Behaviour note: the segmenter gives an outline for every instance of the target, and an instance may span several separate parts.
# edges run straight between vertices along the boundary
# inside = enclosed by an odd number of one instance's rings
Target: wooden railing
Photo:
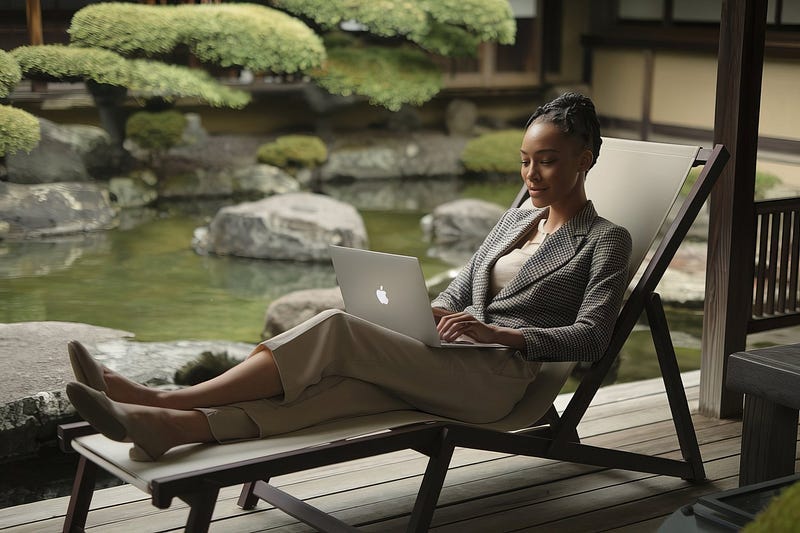
[[[800,324],[800,296],[798,292],[798,279],[800,275],[800,197],[755,202],[755,224],[756,238],[754,260],[754,279],[752,312],[748,325],[748,333],[752,333]]]

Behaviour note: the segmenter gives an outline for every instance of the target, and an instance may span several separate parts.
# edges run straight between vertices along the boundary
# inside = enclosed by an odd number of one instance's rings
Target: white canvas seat
[[[430,522],[453,450],[457,445],[677,476],[687,479],[704,479],[704,472],[668,331],[655,287],[703,203],[729,156],[722,145],[707,151],[698,147],[605,138],[597,164],[589,173],[585,188],[600,215],[628,229],[634,239],[630,275],[638,271],[693,166],[705,164],[701,174],[628,296],[616,324],[610,346],[603,358],[585,375],[565,411],[560,416],[552,404],[576,363],[546,363],[522,400],[506,418],[492,424],[470,425],[415,411],[400,411],[334,421],[291,433],[260,440],[221,445],[211,444],[186,445],[172,450],[155,463],[145,463],[128,460],[129,444],[114,442],[92,431],[85,423],[60,427],[62,446],[82,454],[64,530],[83,527],[91,498],[95,468],[102,468],[150,494],[154,505],[167,508],[175,496],[189,502],[191,509],[186,530],[201,531],[207,530],[219,488],[245,482],[239,504],[250,509],[260,497],[322,531],[348,531],[352,528],[269,485],[271,476],[408,448],[423,452],[431,457],[409,523],[409,531],[425,531]],[[658,458],[582,445],[577,434],[577,425],[623,343],[643,310],[647,310],[684,460]],[[513,205],[524,206],[529,200],[524,186]]]

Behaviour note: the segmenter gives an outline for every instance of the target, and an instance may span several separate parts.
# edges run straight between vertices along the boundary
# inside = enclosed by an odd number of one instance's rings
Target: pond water
[[[79,322],[131,331],[139,341],[163,341],[183,339],[221,339],[254,343],[259,341],[266,307],[272,300],[293,290],[335,286],[335,279],[330,262],[313,264],[296,262],[252,260],[234,257],[200,256],[191,249],[192,230],[207,223],[207,215],[187,212],[173,205],[170,211],[150,213],[152,218],[129,228],[56,240],[0,244],[0,322],[51,320]],[[421,255],[426,277],[445,270],[449,266],[425,255],[426,246],[419,226],[420,212],[363,212],[373,249]]]

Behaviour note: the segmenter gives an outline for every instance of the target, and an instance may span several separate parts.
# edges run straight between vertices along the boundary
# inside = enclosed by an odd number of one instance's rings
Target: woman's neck
[[[549,206],[546,223],[544,229],[548,233],[553,233],[570,220],[585,207],[588,201],[585,197],[580,201],[572,202],[567,205],[553,205]]]

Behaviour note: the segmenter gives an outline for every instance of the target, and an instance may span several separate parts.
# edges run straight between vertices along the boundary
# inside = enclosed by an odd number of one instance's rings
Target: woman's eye
[[[531,163],[528,161],[523,160],[520,162],[522,166],[527,166]]]
[[[556,162],[554,161],[556,160],[544,160],[540,161],[540,164],[545,165],[550,165]]]

